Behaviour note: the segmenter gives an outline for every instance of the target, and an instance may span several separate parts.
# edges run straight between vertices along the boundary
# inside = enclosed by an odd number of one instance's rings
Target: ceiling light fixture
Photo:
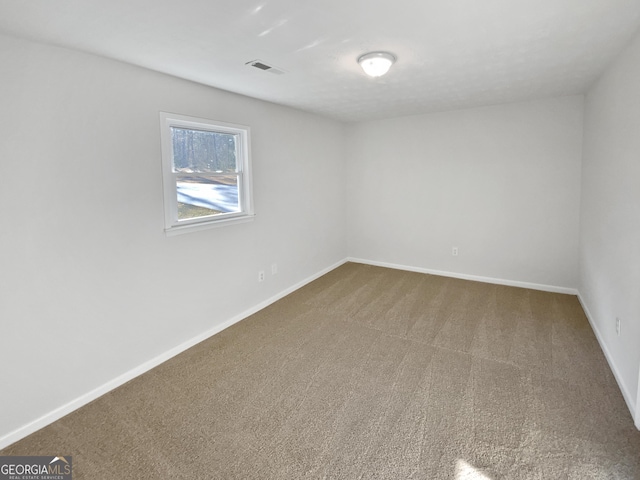
[[[358,58],[358,62],[366,74],[372,77],[378,77],[387,73],[391,66],[396,60],[395,56],[386,52],[372,52],[363,55]]]

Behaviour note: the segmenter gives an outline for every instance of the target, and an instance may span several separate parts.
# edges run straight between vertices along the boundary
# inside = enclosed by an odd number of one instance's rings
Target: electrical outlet
[[[458,256],[458,247],[454,247],[456,246],[452,247],[452,256]]]
[[[275,263],[274,262],[271,266],[271,271],[272,275],[276,275],[278,272],[278,265]]]
[[[258,280],[259,282],[263,282],[265,279],[265,272],[263,271],[259,271],[258,274]]]
[[[620,336],[621,328],[621,322],[620,318],[616,317],[616,332],[618,336]]]

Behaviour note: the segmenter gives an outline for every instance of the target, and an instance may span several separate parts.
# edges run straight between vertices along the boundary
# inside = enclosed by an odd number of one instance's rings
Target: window
[[[161,130],[165,217],[165,231],[169,234],[178,233],[251,220],[253,216],[251,189],[249,138],[249,127],[166,113],[160,113]]]

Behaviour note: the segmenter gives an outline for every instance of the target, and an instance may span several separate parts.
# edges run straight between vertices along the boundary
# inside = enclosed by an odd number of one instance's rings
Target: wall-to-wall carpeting
[[[5,455],[73,455],[74,479],[373,479],[631,479],[640,478],[640,433],[635,429],[619,389],[576,297],[348,263],[265,309],[1,452]]]

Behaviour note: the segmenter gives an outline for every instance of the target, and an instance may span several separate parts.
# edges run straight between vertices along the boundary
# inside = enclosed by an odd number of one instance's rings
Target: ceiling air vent
[[[275,74],[279,75],[285,73],[284,71],[280,69],[266,63],[260,60],[252,60],[254,61],[247,62],[246,65],[265,71]]]

